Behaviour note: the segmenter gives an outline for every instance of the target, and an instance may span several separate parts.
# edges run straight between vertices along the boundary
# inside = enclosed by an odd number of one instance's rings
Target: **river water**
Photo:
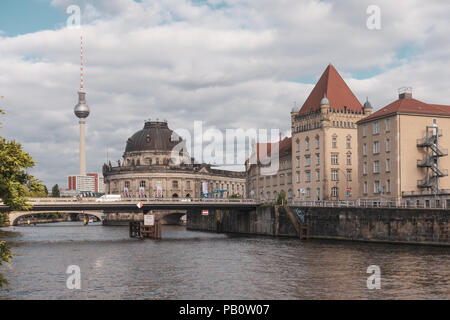
[[[1,271],[9,281],[9,285],[0,290],[0,299],[450,299],[450,248],[315,240],[301,241],[297,239],[230,235],[190,231],[178,226],[163,226],[162,241],[130,239],[126,227],[106,227],[99,224],[84,226],[79,222],[60,223],[2,229],[20,231],[20,237],[7,239],[15,255],[12,264],[2,266]],[[67,290],[66,282],[69,276],[66,272],[68,265],[78,265],[81,271],[81,290]],[[381,288],[369,290],[367,286],[367,267],[375,264],[381,269]]]

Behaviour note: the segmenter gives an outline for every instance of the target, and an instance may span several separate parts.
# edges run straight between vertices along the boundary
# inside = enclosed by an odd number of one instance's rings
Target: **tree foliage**
[[[282,190],[281,190],[278,195],[277,204],[279,205],[283,205],[287,203],[286,198],[286,193]]]
[[[14,211],[19,211],[27,210],[31,207],[27,202],[27,197],[40,195],[45,192],[44,187],[40,181],[31,175],[27,173],[27,169],[33,167],[35,163],[31,156],[27,152],[23,151],[21,144],[13,140],[9,141],[0,136],[0,197],[5,205],[9,206],[9,210]],[[0,265],[4,262],[11,262],[12,254],[5,241],[0,242]],[[1,226],[6,220],[6,214],[3,214],[0,218]],[[7,282],[0,273],[0,286]],[[5,114],[1,109],[0,114]]]
[[[55,184],[52,188],[52,197],[60,197],[60,192],[58,184]]]
[[[0,241],[0,266],[5,262],[9,263],[13,257],[11,251],[7,245],[5,241]],[[0,274],[0,287],[8,283],[1,273]]]

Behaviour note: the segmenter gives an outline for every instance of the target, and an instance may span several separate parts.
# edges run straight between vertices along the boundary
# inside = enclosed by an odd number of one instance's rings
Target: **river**
[[[1,229],[20,232],[21,236],[7,239],[15,255],[12,264],[1,266],[1,271],[9,281],[9,285],[0,290],[0,299],[450,299],[450,248],[440,247],[311,240],[301,241],[297,239],[231,235],[191,231],[179,226],[163,226],[162,241],[130,239],[126,227],[106,227],[99,224],[84,226],[79,222],[64,222],[31,226],[27,226]],[[81,290],[67,290],[66,282],[69,276],[66,272],[69,265],[79,265],[81,273]],[[369,290],[367,286],[367,267],[375,264],[381,269],[381,288]]]

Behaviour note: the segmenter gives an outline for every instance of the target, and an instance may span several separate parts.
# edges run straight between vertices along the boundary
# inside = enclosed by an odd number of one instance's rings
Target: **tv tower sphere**
[[[75,107],[74,112],[77,117],[81,119],[84,119],[88,117],[90,113],[90,110],[88,104],[87,106],[85,95],[87,94],[84,92],[80,91],[78,92],[79,96],[78,103]]]

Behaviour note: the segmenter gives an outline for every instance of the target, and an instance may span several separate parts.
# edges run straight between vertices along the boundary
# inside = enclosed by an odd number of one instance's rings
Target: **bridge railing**
[[[369,208],[395,208],[426,209],[443,209],[445,210],[450,209],[445,201],[438,202],[432,201],[419,203],[411,201],[394,201],[372,200],[343,200],[339,201],[333,200],[291,200],[287,202],[291,206],[319,207],[346,207]]]
[[[110,200],[106,200],[96,201],[100,198],[83,198],[79,199],[69,198],[33,198],[28,201],[33,204],[56,203],[123,203],[136,203],[136,204],[140,202],[144,204],[149,203],[215,203],[234,203],[251,204],[255,204],[259,203],[256,200],[252,199],[226,198],[228,199],[218,198],[125,198]]]

